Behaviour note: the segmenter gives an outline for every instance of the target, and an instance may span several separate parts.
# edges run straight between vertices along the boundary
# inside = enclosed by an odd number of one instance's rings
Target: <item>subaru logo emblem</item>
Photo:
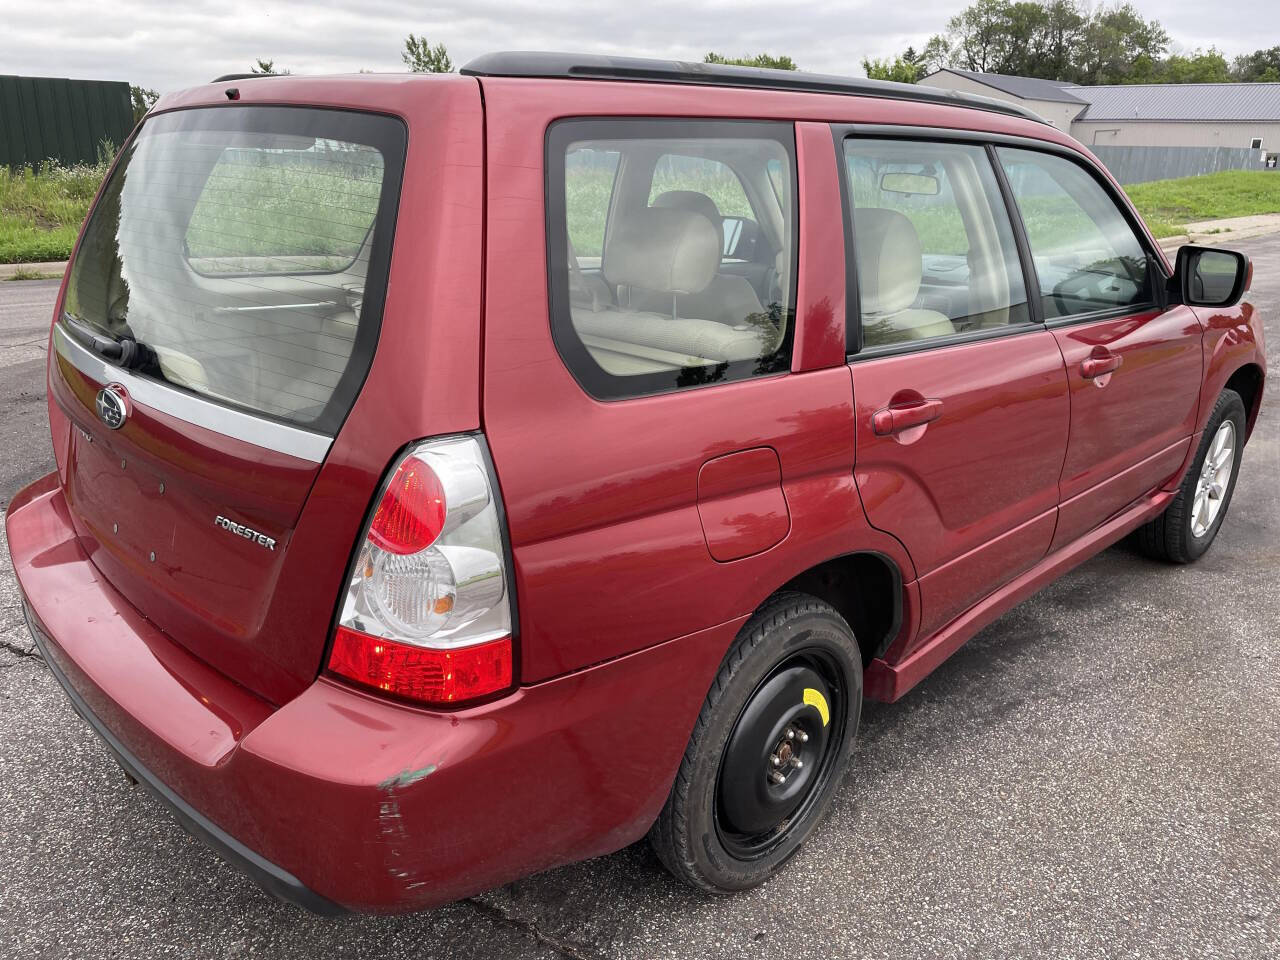
[[[98,417],[109,429],[116,430],[123,426],[129,414],[127,395],[122,385],[113,383],[102,388],[98,393],[96,399],[96,409]]]

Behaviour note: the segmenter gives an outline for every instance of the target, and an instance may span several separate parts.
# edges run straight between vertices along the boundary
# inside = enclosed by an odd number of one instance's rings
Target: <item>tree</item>
[[[979,0],[948,21],[945,32],[932,37],[921,56],[925,72],[947,67],[1082,83],[1124,83],[1144,57],[1152,66],[1162,60],[1170,39],[1159,22],[1146,20],[1128,2],[1089,11],[1080,0]]]
[[[921,54],[922,70],[926,75],[951,66],[956,66],[952,61],[950,43],[946,36],[940,34],[932,36],[925,46]]]
[[[1145,21],[1131,4],[1123,3],[1109,9],[1099,8],[1085,26],[1080,54],[1076,64],[1076,75],[1070,79],[1083,84],[1104,84],[1125,82],[1138,58],[1147,57],[1154,61],[1161,59],[1170,44],[1168,34],[1157,21]]]
[[[862,67],[867,77],[871,79],[892,81],[904,83],[916,83],[920,76],[920,69],[914,61],[907,59],[907,55],[903,54],[891,59],[879,59],[863,58]],[[909,49],[907,53],[915,53]]]
[[[1088,19],[1075,0],[979,0],[947,22],[947,32],[931,39],[922,56],[931,70],[946,66],[982,72],[994,72],[1064,80]]]
[[[443,42],[432,46],[425,37],[417,37],[411,33],[405,39],[402,60],[412,73],[447,73],[453,71],[453,65]]]
[[[798,68],[796,64],[789,56],[774,56],[766,53],[762,53],[752,57],[729,58],[711,51],[704,58],[704,63],[734,65],[794,71]]]
[[[979,0],[952,18],[947,25],[951,65],[978,72],[1008,72],[1009,49],[1020,39],[1014,36],[1009,19],[1011,4],[1004,0]]]
[[[291,71],[281,68],[277,69],[274,64],[274,60],[269,60],[258,58],[255,64],[249,72],[260,75],[289,75]]]
[[[141,120],[155,103],[159,96],[157,91],[136,85],[130,85],[130,91],[133,119],[135,124]]]
[[[1280,82],[1280,45],[1267,49],[1260,49],[1250,54],[1238,56],[1234,59],[1231,69],[1231,79],[1244,82]]]
[[[1207,52],[1196,50],[1186,55],[1174,54],[1163,60],[1154,60],[1148,56],[1140,56],[1134,63],[1130,74],[1124,82],[1129,83],[1217,83],[1230,82],[1232,78],[1225,57],[1212,46]]]

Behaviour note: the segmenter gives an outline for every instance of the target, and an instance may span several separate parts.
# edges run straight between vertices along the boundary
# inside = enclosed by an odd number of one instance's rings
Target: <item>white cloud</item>
[[[402,40],[409,31],[446,44],[456,66],[483,52],[507,49],[571,50],[700,60],[709,49],[735,56],[764,51],[792,56],[804,69],[859,75],[862,57],[892,55],[911,43],[920,48],[966,0],[922,0],[898,5],[872,0],[841,3],[822,0],[712,0],[702,3],[539,0],[479,0],[428,5],[400,0],[370,0],[357,4],[327,0],[188,0],[178,3],[155,0],[59,0],[55,14],[44,5],[7,0],[0,37],[0,69],[7,73],[124,80],[165,91],[203,83],[222,73],[244,71],[260,56],[300,73],[400,70]],[[1230,56],[1274,43],[1280,38],[1280,4],[1245,0],[1217,0],[1208,19],[1201,0],[1137,0],[1141,12],[1162,22],[1180,49],[1216,45]]]

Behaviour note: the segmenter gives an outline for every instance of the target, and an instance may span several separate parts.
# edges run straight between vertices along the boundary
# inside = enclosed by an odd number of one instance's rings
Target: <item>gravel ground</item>
[[[706,900],[668,880],[644,845],[525,880],[469,901],[413,917],[319,919],[273,901],[179,829],[162,807],[126,780],[30,650],[6,553],[0,554],[0,957],[803,957],[1280,957],[1280,595],[1280,416],[1273,388],[1221,535],[1211,553],[1193,567],[1165,568],[1119,547],[1100,555],[996,622],[897,705],[869,705],[849,776],[824,826],[775,882],[731,899]],[[0,503],[51,466],[43,401],[43,341],[56,283],[0,283]],[[1280,343],[1280,236],[1242,242],[1256,262],[1255,301],[1266,313],[1272,343]]]

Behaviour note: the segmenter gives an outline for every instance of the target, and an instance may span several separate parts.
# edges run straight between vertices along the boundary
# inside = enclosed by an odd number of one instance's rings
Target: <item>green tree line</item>
[[[1214,47],[1172,54],[1169,34],[1157,20],[1144,18],[1129,1],[1091,8],[1080,0],[978,0],[949,20],[944,30],[931,38],[920,53],[911,48],[891,59],[863,59],[864,70],[873,78],[913,82],[938,69],[948,68],[1022,76],[1084,84],[1280,81],[1280,46],[1261,49],[1229,60]]]

